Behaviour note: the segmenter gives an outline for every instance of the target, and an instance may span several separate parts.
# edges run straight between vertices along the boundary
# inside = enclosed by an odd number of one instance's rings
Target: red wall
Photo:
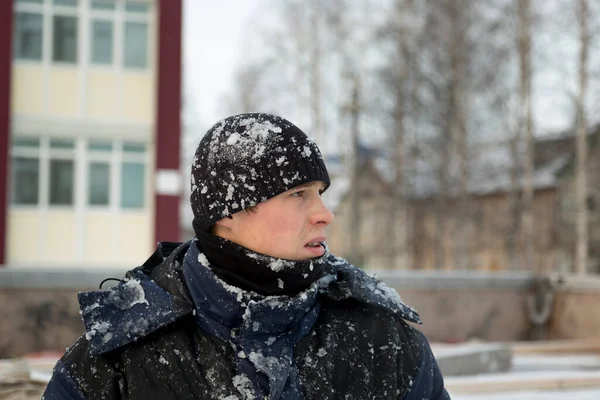
[[[6,262],[7,228],[8,200],[8,178],[9,156],[8,148],[9,144],[10,128],[10,106],[12,55],[12,32],[13,2],[9,0],[0,1],[0,266]]]
[[[181,100],[181,44],[182,22],[182,0],[160,0],[158,12],[159,27],[158,54],[158,77],[156,111],[156,169],[179,170],[181,124],[180,120]],[[165,195],[157,192],[156,197],[155,226],[155,241],[177,241],[179,237],[179,195]]]

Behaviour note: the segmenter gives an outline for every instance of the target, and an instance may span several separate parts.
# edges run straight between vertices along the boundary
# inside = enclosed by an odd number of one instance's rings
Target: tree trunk
[[[470,268],[470,256],[468,246],[469,207],[468,184],[469,175],[468,166],[468,154],[465,109],[466,93],[464,80],[465,72],[465,24],[465,18],[461,18],[465,11],[458,0],[451,0],[448,11],[450,19],[451,31],[450,48],[449,48],[451,64],[451,97],[453,114],[452,121],[452,132],[456,154],[459,165],[459,182],[458,201],[456,209],[456,234],[452,236],[456,238],[454,265],[461,270]]]
[[[523,204],[522,223],[524,246],[524,267],[539,273],[539,265],[535,264],[535,247],[533,206],[534,196],[534,142],[531,97],[531,43],[530,30],[531,26],[530,15],[530,0],[518,0],[518,44],[520,64],[520,93],[521,115],[519,128],[525,131],[526,152],[524,170]]]
[[[516,270],[520,268],[522,263],[521,253],[519,247],[519,236],[521,224],[522,206],[522,193],[520,181],[521,172],[521,158],[519,152],[519,148],[522,141],[521,129],[517,126],[509,142],[510,151],[512,162],[510,177],[510,190],[508,195],[509,207],[509,225],[506,233],[507,243],[506,247],[509,260],[509,269]]]
[[[393,268],[406,267],[408,265],[397,265],[402,256],[406,261],[410,258],[407,244],[409,220],[408,222],[407,201],[405,190],[405,178],[406,170],[405,149],[406,121],[407,115],[406,108],[407,104],[408,76],[411,60],[411,56],[407,42],[409,33],[406,24],[406,8],[413,4],[407,4],[403,1],[398,0],[395,7],[396,17],[400,24],[396,29],[395,33],[397,62],[395,63],[393,88],[394,92],[394,100],[392,142],[394,166],[394,180],[392,196],[390,207],[390,214],[387,220],[387,228],[389,259]]]
[[[361,188],[359,176],[361,167],[360,162],[359,131],[360,100],[359,95],[359,79],[355,72],[353,78],[352,97],[350,106],[351,120],[352,150],[352,166],[350,192],[351,199],[350,209],[351,231],[350,252],[349,261],[356,266],[363,267],[361,232],[361,209],[360,204]]]
[[[311,43],[310,66],[310,99],[313,131],[312,134],[321,150],[323,151],[325,147],[325,141],[323,135],[323,124],[321,112],[321,79],[320,44],[320,17],[321,13],[320,0],[312,0],[311,5]]]
[[[446,129],[441,130],[440,147],[441,154],[438,172],[439,192],[436,199],[436,225],[434,241],[435,251],[435,259],[436,269],[444,269],[448,268],[447,255],[447,228],[448,200],[450,183],[449,170],[451,157],[450,148],[451,142],[450,129],[450,124],[448,124]]]
[[[576,244],[575,271],[579,274],[586,274],[588,251],[587,196],[587,178],[586,174],[587,166],[587,137],[585,103],[588,76],[587,75],[587,64],[589,44],[588,19],[588,9],[587,0],[579,0],[580,41],[579,72],[579,89],[577,107],[578,112],[577,117],[577,126],[576,149],[577,158],[576,169],[576,206],[577,210],[576,231]]]

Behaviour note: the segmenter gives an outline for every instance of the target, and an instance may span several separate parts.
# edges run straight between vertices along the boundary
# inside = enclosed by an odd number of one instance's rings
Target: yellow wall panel
[[[127,120],[131,120],[153,124],[154,106],[154,75],[150,72],[128,72],[123,75],[122,102],[123,105],[121,117]]]
[[[43,260],[42,250],[38,240],[41,227],[41,220],[39,211],[11,210],[8,212],[7,253],[7,259],[8,263],[37,263]]]
[[[68,264],[72,264],[76,262],[78,257],[76,249],[77,244],[76,223],[75,211],[49,211],[46,216],[45,230],[46,252],[45,262],[53,264],[58,264],[62,262]]]
[[[151,223],[150,213],[122,213],[120,217],[120,226],[119,233],[120,239],[118,245],[118,249],[119,258],[123,265],[130,265],[134,266],[141,265],[151,254],[154,249],[150,246],[153,234],[153,227]]]
[[[11,86],[11,105],[13,113],[28,115],[36,114],[38,115],[43,113],[43,71],[41,66],[33,65],[25,65],[13,64]]]
[[[118,118],[117,109],[117,74],[109,71],[95,71],[93,70],[88,73],[87,78],[86,105],[86,112],[88,116],[102,118]]]
[[[79,115],[79,105],[82,100],[80,97],[80,87],[78,70],[74,67],[55,67],[49,70],[49,106],[48,113],[53,116],[60,116],[73,117]]]
[[[114,264],[118,261],[114,250],[116,239],[115,234],[118,227],[118,216],[111,212],[94,211],[87,214],[84,223],[85,228],[84,259],[83,264]]]

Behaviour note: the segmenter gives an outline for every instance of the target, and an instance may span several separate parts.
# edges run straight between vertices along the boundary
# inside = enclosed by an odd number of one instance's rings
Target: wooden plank
[[[471,381],[455,381],[451,379],[447,379],[445,385],[449,392],[456,394],[481,393],[489,393],[542,390],[566,390],[590,388],[600,388],[600,376],[588,377],[556,378],[551,379],[543,378],[513,379],[515,380],[503,379],[496,379],[484,380],[475,379]]]
[[[577,354],[581,354],[600,353],[600,339],[575,339],[571,340],[542,341],[536,342],[517,342],[509,343],[514,355],[533,354],[562,354],[566,353]]]

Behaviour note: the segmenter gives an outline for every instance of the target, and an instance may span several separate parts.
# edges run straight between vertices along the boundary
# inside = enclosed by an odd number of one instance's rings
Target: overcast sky
[[[183,93],[188,112],[186,117],[188,125],[204,130],[218,120],[227,116],[223,104],[224,97],[233,92],[232,83],[232,76],[236,64],[248,57],[248,49],[243,49],[244,37],[255,34],[251,28],[263,21],[269,8],[261,7],[263,0],[184,0],[184,29],[183,33],[184,59],[184,84]],[[566,74],[572,79],[565,79],[566,70],[555,66],[561,65],[574,71],[574,63],[576,46],[562,44],[561,51],[553,50],[548,57],[563,59],[547,63],[538,63],[534,72],[534,110],[535,128],[538,134],[568,128],[572,120],[572,104],[565,92],[569,89],[574,90],[575,74]],[[549,35],[538,41],[537,45],[555,47],[562,39],[566,40],[568,35],[559,30],[556,37]],[[598,83],[592,78],[590,92],[598,87]],[[590,118],[596,122],[595,113],[597,107],[592,107]],[[198,137],[194,132],[186,132],[191,136]],[[551,65],[550,71],[543,67]]]
[[[184,66],[184,87],[183,92],[188,99],[191,109],[195,111],[194,122],[205,127],[224,117],[223,111],[219,109],[223,96],[231,90],[233,67],[243,55],[241,47],[244,31],[249,25],[250,19],[260,0],[221,0],[217,1],[207,0],[184,0],[183,26]]]

